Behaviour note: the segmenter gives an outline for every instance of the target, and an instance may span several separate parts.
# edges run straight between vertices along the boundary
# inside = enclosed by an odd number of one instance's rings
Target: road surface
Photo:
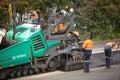
[[[104,51],[103,49],[104,45],[109,41],[105,41],[103,42],[99,42],[95,43],[92,56],[91,55],[90,66],[90,73],[84,73],[83,70],[70,71],[66,72],[62,71],[57,71],[45,73],[38,74],[30,76],[23,77],[19,78],[11,79],[12,80],[120,80],[120,51],[117,51],[113,58],[111,62],[112,66],[112,68],[110,69],[106,69],[105,66],[105,56],[103,51]],[[120,40],[113,40],[117,43],[120,43]]]

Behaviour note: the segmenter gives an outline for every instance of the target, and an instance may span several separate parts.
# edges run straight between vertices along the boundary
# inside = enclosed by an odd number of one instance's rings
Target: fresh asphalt
[[[92,54],[90,62],[90,66],[91,68],[95,68],[105,66],[105,55],[103,51],[102,53],[94,54]],[[120,51],[114,52],[113,50],[112,55],[114,55],[111,60],[111,65],[115,65],[120,64]]]
[[[28,76],[14,79],[11,80],[120,80],[120,47],[119,50],[116,52],[113,51],[112,54],[114,54],[115,52],[115,54],[112,59],[111,62],[111,69],[107,70],[105,67],[105,60],[104,49],[103,49],[105,44],[110,41],[104,41],[102,42],[98,42],[94,44],[93,54],[92,55],[90,61],[90,73],[84,73],[83,70],[79,70],[67,72],[59,71],[52,72],[39,74],[37,75]],[[119,44],[120,42],[120,40],[114,40],[115,42]]]
[[[90,67],[93,68],[105,66],[105,60],[104,47],[106,43],[110,41],[114,41],[116,45],[117,43],[117,45],[120,44],[120,39],[114,39],[116,40],[103,41],[99,42],[95,42],[94,44],[93,53],[91,57],[90,63]],[[112,55],[114,55],[111,60],[111,65],[120,64],[120,45],[117,52],[116,50],[115,52],[115,49],[112,49]]]
[[[13,79],[11,80],[120,80],[120,51],[118,51],[114,56],[112,60],[111,61],[111,69],[106,69],[105,64],[105,60],[104,53],[93,54],[90,61],[90,73],[84,73],[83,70],[68,71],[68,72],[61,71],[57,71],[45,73],[40,74],[36,75],[29,76]]]

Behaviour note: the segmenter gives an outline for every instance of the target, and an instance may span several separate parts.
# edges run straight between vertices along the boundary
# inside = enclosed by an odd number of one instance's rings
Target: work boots
[[[106,65],[106,69],[111,69],[110,65]]]
[[[91,71],[87,70],[84,69],[85,74],[86,73],[89,73]]]

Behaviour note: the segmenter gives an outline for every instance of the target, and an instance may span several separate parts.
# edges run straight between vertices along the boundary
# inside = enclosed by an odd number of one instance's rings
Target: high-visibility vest
[[[87,50],[91,50],[93,47],[93,41],[89,39],[88,39],[86,40],[85,40],[82,46],[83,49]]]
[[[61,31],[65,29],[64,25],[61,23],[60,22],[59,26],[55,27],[55,32]]]
[[[109,43],[105,44],[113,48],[114,45],[115,47],[115,43],[113,42],[107,42]]]
[[[36,19],[38,18],[38,15],[36,11],[34,10],[33,9],[32,14],[34,14],[34,16],[31,16],[31,18]]]

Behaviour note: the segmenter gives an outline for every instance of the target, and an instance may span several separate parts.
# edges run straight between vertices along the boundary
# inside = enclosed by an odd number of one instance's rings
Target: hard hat
[[[65,5],[65,9],[68,9],[70,7],[66,6]]]
[[[59,12],[65,16],[67,13],[65,10],[62,10]]]
[[[67,36],[68,38],[71,37],[71,33],[68,33]]]

